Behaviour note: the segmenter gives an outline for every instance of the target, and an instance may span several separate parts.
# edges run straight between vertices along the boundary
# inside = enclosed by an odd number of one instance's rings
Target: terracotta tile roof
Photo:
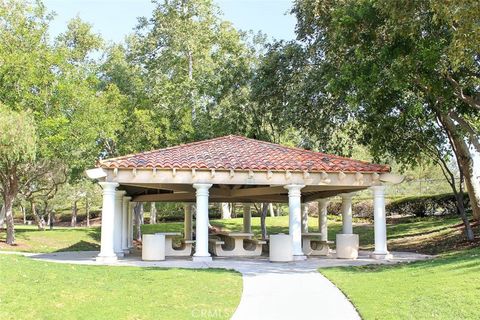
[[[172,147],[113,158],[99,161],[97,166],[104,168],[175,168],[189,169],[193,168],[200,169],[227,169],[265,171],[269,170],[276,171],[282,171],[289,170],[293,171],[328,172],[337,172],[341,171],[348,172],[390,172],[390,166],[380,165],[302,149],[289,147],[239,136],[230,135],[213,139],[190,143]]]

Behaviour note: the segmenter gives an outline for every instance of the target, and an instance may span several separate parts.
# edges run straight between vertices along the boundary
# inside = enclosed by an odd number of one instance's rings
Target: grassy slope
[[[480,294],[480,247],[446,255],[433,260],[390,266],[375,266],[340,268],[321,269],[320,272],[326,276],[333,282],[347,295],[357,308],[364,319],[480,319],[480,310],[478,306]]]
[[[1,277],[0,296],[0,319],[179,319],[193,318],[202,312],[220,315],[215,319],[228,319],[234,311],[239,302],[242,289],[242,282],[240,274],[228,271],[211,269],[207,270],[164,269],[125,267],[83,266],[51,263],[36,261],[18,255],[0,255],[0,273]]]

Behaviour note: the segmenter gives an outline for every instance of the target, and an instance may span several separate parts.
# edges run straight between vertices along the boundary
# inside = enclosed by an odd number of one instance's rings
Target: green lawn
[[[198,318],[202,314],[216,315],[215,319],[229,319],[239,303],[242,290],[241,275],[235,272],[214,269],[202,270],[169,269],[125,267],[86,266],[51,263],[31,260],[22,256],[1,254],[0,259],[0,319],[63,319],[183,319]]]
[[[390,266],[374,266],[339,268],[319,269],[322,273],[340,288],[351,300],[364,319],[480,319],[479,299],[480,295],[480,248],[476,248],[441,256],[433,260]]]
[[[6,235],[5,231],[0,231],[0,250],[7,251],[16,251],[42,253],[61,251],[82,251],[99,250],[100,232],[100,227],[86,228],[65,228],[57,227],[53,230],[39,231],[36,226],[29,226],[17,225],[15,229],[17,246],[9,246],[5,244],[5,239]]]
[[[0,286],[0,319],[43,319],[76,317],[81,318],[117,318],[137,319],[148,318],[189,318],[201,312],[219,313],[226,318],[237,305],[241,290],[241,280],[239,275],[225,271],[213,270],[208,271],[119,268],[112,272],[110,267],[76,266],[45,263],[28,260],[22,257],[0,255],[0,274],[6,286]],[[480,296],[480,248],[464,249],[473,246],[465,243],[458,217],[420,218],[398,219],[388,225],[389,250],[412,250],[427,253],[441,253],[440,257],[433,260],[401,265],[322,269],[321,272],[338,285],[351,300],[365,319],[480,319],[480,309],[475,306]],[[34,227],[17,226],[18,246],[8,247],[3,241],[5,234],[0,232],[0,250],[11,250],[37,252],[48,252],[74,250],[99,250],[100,228],[57,228],[52,231],[37,231]],[[373,225],[355,219],[354,232],[359,234],[362,249],[371,249],[373,244]],[[283,232],[288,234],[288,217],[267,217],[268,234]],[[141,226],[144,233],[168,231],[183,231],[183,223],[175,222]],[[232,231],[242,230],[242,218],[226,220],[212,220],[210,224]],[[329,238],[333,240],[342,227],[339,217],[329,216]],[[253,233],[260,234],[260,218],[253,217],[252,224]],[[317,228],[316,218],[311,218],[309,227],[312,232]]]
[[[459,223],[458,217],[441,218],[433,217],[431,218],[422,218],[400,219],[396,223],[388,225],[389,248],[392,250],[417,251],[425,253],[440,253],[455,248],[457,243],[462,242],[463,236],[461,230],[452,227]],[[16,226],[17,246],[10,247],[4,243],[5,231],[0,232],[0,250],[31,252],[46,252],[84,250],[99,250],[100,227],[88,228],[57,228],[53,230],[39,231],[33,226]],[[373,249],[373,225],[355,219],[354,232],[359,234],[361,249]],[[183,222],[170,222],[153,225],[142,225],[143,233],[174,231],[183,232]],[[279,217],[267,217],[267,229],[269,234],[282,232],[288,234],[288,215]],[[235,218],[227,220],[211,220],[211,224],[232,231],[242,231],[242,218]],[[329,216],[329,239],[334,240],[335,234],[341,232],[341,220],[335,216]],[[260,218],[252,217],[252,229],[255,234],[260,235]],[[309,221],[310,231],[317,231],[317,218],[311,217]]]

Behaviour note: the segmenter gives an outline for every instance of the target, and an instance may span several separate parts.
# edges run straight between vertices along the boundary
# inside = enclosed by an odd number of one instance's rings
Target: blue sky
[[[55,35],[64,31],[68,20],[78,15],[84,20],[92,24],[96,32],[101,33],[106,40],[118,42],[123,40],[136,24],[137,17],[142,16],[149,17],[154,7],[150,0],[43,0],[49,11],[55,11],[57,15],[51,26],[51,34]],[[224,18],[232,22],[236,28],[244,30],[262,31],[271,38],[289,40],[294,38],[295,17],[287,14],[293,4],[293,0],[215,0],[224,14]]]

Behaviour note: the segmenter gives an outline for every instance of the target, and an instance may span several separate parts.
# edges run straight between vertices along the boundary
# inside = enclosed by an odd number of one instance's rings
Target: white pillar
[[[389,253],[387,249],[387,240],[386,223],[385,200],[385,186],[374,186],[370,188],[373,190],[374,213],[374,230],[375,246],[375,250],[372,255],[373,258],[380,259],[388,259],[392,257]]]
[[[192,204],[188,203],[184,203],[184,239],[187,240],[192,240]]]
[[[243,207],[243,231],[246,233],[251,233],[251,204],[244,204]]]
[[[308,207],[309,209],[308,203],[302,203],[301,221],[302,233],[308,233]]]
[[[115,202],[116,188],[119,184],[115,182],[99,182],[99,184],[103,190],[103,200],[101,222],[101,249],[99,254],[96,259],[97,261],[104,262],[109,262],[116,261],[117,257],[114,251],[114,216]]]
[[[128,221],[128,217],[129,205],[131,198],[132,197],[123,197],[122,210],[122,250],[125,254],[130,253],[128,245],[128,225],[129,227]]]
[[[319,231],[321,234],[321,241],[328,241],[328,228],[327,224],[328,222],[327,213],[327,209],[329,201],[328,199],[320,199],[318,202],[318,221]]]
[[[124,255],[122,248],[122,225],[123,197],[126,192],[122,190],[120,191],[116,191],[115,198],[114,222],[113,227],[114,225],[114,250],[117,257],[123,257]]]
[[[129,249],[133,248],[133,208],[135,203],[134,202],[130,202],[129,204],[128,211],[128,247]]]
[[[288,190],[289,202],[289,233],[292,239],[292,243],[294,259],[299,260],[305,259],[304,252],[303,254],[302,247],[301,224],[301,194],[300,190],[305,186],[303,185],[292,185],[294,184],[283,187]]]
[[[196,239],[195,252],[193,257],[193,261],[211,261],[212,259],[208,250],[208,214],[209,188],[213,185],[211,184],[197,183],[192,185],[196,190]]]
[[[345,234],[353,234],[352,215],[352,200],[353,194],[348,193],[350,194],[341,194],[342,202],[341,208],[342,216],[342,233]]]

